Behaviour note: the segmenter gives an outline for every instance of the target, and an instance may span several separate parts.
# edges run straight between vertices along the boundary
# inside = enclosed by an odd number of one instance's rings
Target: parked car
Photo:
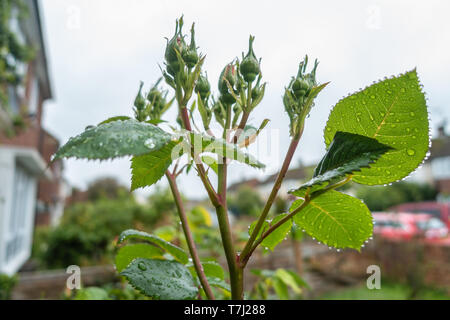
[[[434,202],[430,201],[428,202],[424,202],[406,203],[392,207],[388,211],[398,212],[419,213],[427,213],[431,215],[436,218],[438,218],[446,224],[450,230],[450,204],[446,203]]]
[[[428,213],[404,213],[382,212],[374,212],[373,216],[375,220],[374,230],[374,234],[378,234],[382,237],[394,240],[410,240],[414,238],[419,238],[423,239],[427,242],[433,242],[448,238],[449,231],[446,225],[439,219]]]

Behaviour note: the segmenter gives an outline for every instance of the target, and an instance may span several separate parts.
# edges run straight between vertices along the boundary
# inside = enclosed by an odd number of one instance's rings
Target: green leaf
[[[126,116],[115,116],[110,118],[109,118],[99,123],[98,125],[100,125],[116,121],[121,120],[126,120],[131,119],[130,117]]]
[[[131,262],[131,264],[119,274],[126,277],[132,286],[144,294],[155,299],[168,300],[181,300],[194,299],[198,293],[198,289],[195,284],[194,280],[188,269],[183,265],[178,262],[174,261],[150,259],[138,258]]]
[[[268,236],[262,241],[262,245],[268,248],[273,251],[276,246],[283,241],[283,240],[287,235],[290,231],[292,226],[292,219],[290,219],[284,223],[276,229]],[[271,221],[270,225],[274,225],[286,216],[288,215],[286,214],[279,214]]]
[[[159,237],[166,241],[170,242],[171,241],[177,236],[177,231],[174,225],[165,225],[153,230],[154,234]]]
[[[67,143],[59,149],[55,155],[54,159],[71,157],[89,159],[110,159],[130,155],[140,155],[148,153],[152,151],[158,150],[171,141],[172,136],[159,128],[153,125],[131,119],[127,120],[119,120],[103,124],[86,130],[78,136],[69,139]]]
[[[216,262],[212,261],[206,261],[208,262],[203,262],[202,264],[204,271],[204,272],[207,277],[218,278],[222,280],[224,279],[224,271],[221,265]]]
[[[195,153],[200,154],[206,152],[214,153],[221,157],[225,156],[230,159],[236,160],[236,161],[244,163],[256,168],[263,168],[266,166],[260,162],[252,156],[244,151],[235,144],[228,143],[222,139],[215,138],[207,135],[194,133],[190,133],[189,138],[189,143],[193,142]]]
[[[167,121],[159,119],[150,119],[152,120],[148,120],[144,122],[151,124],[156,125],[167,122]]]
[[[210,285],[211,286],[215,287],[220,288],[229,292],[231,292],[231,290],[230,285],[223,280],[219,278],[215,278],[207,277],[207,280]]]
[[[273,251],[276,246],[283,241],[283,240],[287,235],[290,231],[292,226],[292,219],[290,219],[284,223],[276,229],[268,236],[261,242],[261,245]],[[273,225],[274,225],[288,215],[286,214],[279,214],[274,218],[270,221],[265,221],[259,233],[257,238],[258,238]],[[257,220],[250,225],[249,231],[249,235],[253,232],[255,225],[256,227]]]
[[[329,147],[327,152],[317,166],[314,172],[313,179],[303,184],[296,190],[310,188],[310,194],[330,184],[340,180],[348,174],[351,174],[361,170],[361,168],[367,168],[384,154],[393,148],[380,143],[375,139],[355,134],[338,131]]]
[[[134,259],[139,258],[153,258],[162,257],[163,251],[158,247],[141,243],[136,244],[132,244],[121,247],[115,257],[115,265],[118,272],[120,272],[128,266]]]
[[[273,281],[273,285],[275,292],[281,301],[282,300],[289,300],[289,294],[287,285],[280,279],[280,278],[276,277],[272,279]]]
[[[131,191],[140,188],[150,186],[157,182],[165,173],[171,164],[179,155],[172,154],[173,148],[180,142],[174,141],[170,141],[160,149],[143,155],[133,157],[131,161],[132,176]]]
[[[340,248],[352,248],[359,251],[364,242],[372,235],[373,227],[372,217],[370,212],[366,205],[360,200],[334,190],[330,190],[311,198],[310,203],[305,206],[303,210],[293,216],[294,222],[311,236],[324,243],[329,246]],[[295,200],[290,209],[291,212],[302,204],[304,199]],[[295,195],[302,196],[301,191],[297,191]]]
[[[222,280],[224,279],[224,275],[225,275],[223,268],[217,262],[213,261],[206,261],[201,263],[202,266],[204,271],[205,276],[211,278],[216,278]],[[195,268],[192,262],[190,262],[187,266],[193,275],[196,276],[196,273]]]
[[[284,270],[287,272],[288,272],[297,284],[299,287],[303,287],[309,289],[311,289],[307,282],[304,281],[298,274],[293,271],[289,270]]]
[[[184,250],[166,241],[154,235],[149,234],[145,232],[131,229],[122,232],[119,237],[118,244],[122,243],[126,240],[133,239],[137,239],[147,241],[155,245],[164,250],[175,258],[175,259],[184,264],[188,263],[188,256]]]
[[[302,291],[299,285],[294,277],[287,270],[280,268],[276,270],[275,275],[277,277],[282,281],[289,287],[297,294],[301,294]]]
[[[429,129],[428,116],[425,98],[415,69],[397,77],[378,82],[363,90],[347,97],[338,102],[331,112],[324,133],[325,142],[328,147],[337,131],[343,131],[362,135],[376,139],[381,143],[394,148],[385,154],[374,164],[369,168],[364,168],[353,176],[353,181],[363,184],[372,185],[386,184],[402,179],[416,169],[424,159],[429,148]]]

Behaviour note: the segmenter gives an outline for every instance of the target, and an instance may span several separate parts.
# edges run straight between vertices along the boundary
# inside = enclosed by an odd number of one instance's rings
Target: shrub
[[[9,300],[11,297],[12,291],[16,284],[17,284],[18,280],[17,276],[9,276],[5,274],[0,274],[0,300]]]

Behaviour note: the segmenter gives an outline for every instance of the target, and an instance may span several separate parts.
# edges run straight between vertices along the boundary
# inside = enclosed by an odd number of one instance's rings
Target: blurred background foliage
[[[229,196],[228,201],[228,206],[229,210],[233,212],[237,216],[246,215],[255,216],[255,217],[259,215],[264,205],[264,201],[262,199],[260,195],[256,190],[249,186],[243,185],[235,192]]]
[[[384,211],[395,205],[411,202],[432,201],[436,200],[437,192],[433,187],[426,184],[420,184],[401,181],[388,186],[356,186],[356,196],[364,201],[371,211]]]
[[[120,185],[114,179],[106,178],[93,182],[86,192],[85,200],[73,203],[67,207],[58,227],[41,227],[36,229],[34,237],[32,258],[38,263],[39,268],[64,268],[72,264],[83,266],[111,262],[115,239],[122,231],[128,228],[132,228],[149,231],[162,219],[169,223],[174,215],[175,206],[171,195],[168,190],[157,189],[144,203],[139,203],[126,187]]]

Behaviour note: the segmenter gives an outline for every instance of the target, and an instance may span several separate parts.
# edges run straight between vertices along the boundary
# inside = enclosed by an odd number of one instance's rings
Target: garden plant
[[[260,246],[273,250],[288,234],[294,225],[324,245],[341,250],[345,248],[360,250],[372,237],[373,221],[370,211],[361,200],[335,190],[351,181],[365,185],[386,185],[403,179],[421,165],[429,149],[429,123],[425,97],[415,69],[406,73],[379,81],[338,101],[331,110],[324,132],[324,140],[327,151],[315,169],[312,179],[288,192],[297,198],[286,212],[269,219],[269,214],[301,138],[311,109],[317,96],[330,83],[317,81],[318,61],[309,66],[307,55],[300,63],[297,72],[287,83],[279,108],[284,109],[289,117],[290,144],[274,185],[259,215],[249,228],[249,235],[245,245],[237,249],[229,220],[227,202],[227,173],[231,160],[256,168],[264,168],[264,164],[248,153],[247,147],[254,141],[267,124],[267,119],[256,129],[248,123],[250,113],[259,111],[258,107],[264,96],[266,84],[262,79],[261,62],[253,48],[254,37],[250,35],[248,52],[226,64],[218,80],[218,95],[212,95],[209,81],[202,67],[206,57],[199,53],[192,24],[189,43],[183,31],[183,17],[177,20],[175,34],[167,42],[161,76],[174,92],[173,100],[168,98],[168,91],[161,89],[158,82],[144,94],[142,82],[133,106],[135,117],[119,116],[108,119],[72,138],[56,152],[55,158],[77,158],[102,160],[131,156],[132,190],[153,185],[165,176],[170,185],[189,252],[154,235],[136,230],[126,230],[119,236],[116,269],[135,288],[153,299],[214,299],[218,290],[229,290],[233,299],[244,299],[244,271],[254,252]],[[227,275],[217,262],[200,257],[192,234],[185,207],[177,182],[181,174],[194,170],[201,181],[216,212],[222,245],[227,264]],[[161,117],[173,104],[178,110],[177,122],[167,123]],[[198,111],[202,121],[202,130],[192,117]],[[213,118],[222,129],[219,134],[211,125]],[[181,165],[181,157],[188,158],[187,165]],[[213,176],[217,174],[217,185],[213,185]],[[278,271],[277,276],[284,275],[284,271]]]

